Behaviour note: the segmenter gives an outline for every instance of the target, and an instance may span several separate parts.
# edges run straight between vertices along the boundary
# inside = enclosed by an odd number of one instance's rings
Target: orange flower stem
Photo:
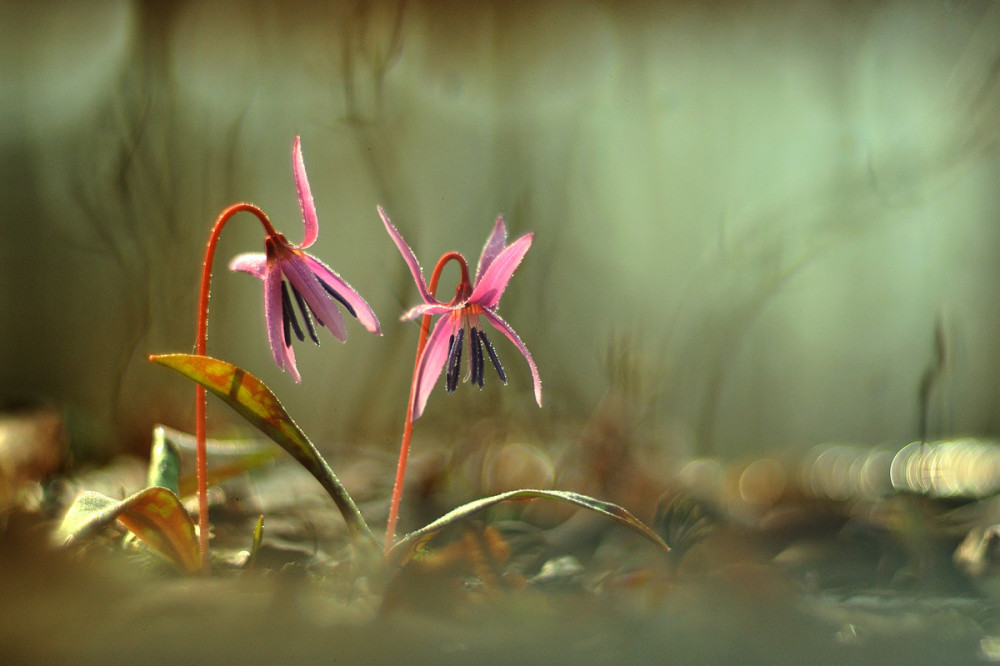
[[[413,428],[413,406],[420,363],[430,330],[431,314],[422,317],[414,368],[403,433],[386,532],[384,548],[387,553],[394,544],[405,474]],[[462,272],[462,280],[468,283],[468,266],[464,257],[456,252],[449,252],[441,257],[435,266],[428,285],[428,290],[432,296],[436,296],[436,291],[441,272],[446,264],[453,260],[459,262]]]
[[[195,353],[202,356],[206,355],[208,315],[212,266],[219,237],[224,226],[231,217],[240,212],[251,212],[263,223],[266,234],[273,235],[277,234],[265,213],[257,207],[248,203],[239,203],[226,208],[219,216],[214,225],[207,245],[203,267],[201,284]],[[201,555],[202,573],[206,575],[210,572],[207,485],[206,439],[206,389],[199,383],[196,387],[195,415],[196,425],[196,474],[197,480],[199,541]]]

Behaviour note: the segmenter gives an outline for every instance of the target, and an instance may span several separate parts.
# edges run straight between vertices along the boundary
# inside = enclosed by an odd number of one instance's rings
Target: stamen
[[[304,341],[304,336],[294,311],[288,291],[288,284],[283,280],[281,284],[282,290],[282,310],[284,322],[284,329],[285,347],[290,346],[291,342],[290,337],[290,326],[294,330],[295,334],[299,341]]]
[[[485,360],[480,338],[477,336],[476,341],[478,360],[478,385],[481,390],[484,387],[485,375]]]
[[[471,382],[482,389],[484,385],[484,357],[480,339],[478,335],[478,331],[476,327],[471,327],[470,331],[471,335],[470,344],[470,348]]]
[[[314,328],[310,314],[311,310],[304,301],[304,299],[294,285],[290,285],[291,289],[303,318],[310,337],[316,345],[321,344]],[[299,340],[303,339],[300,335]]]
[[[283,337],[285,348],[289,347],[291,343],[290,338],[289,309],[289,305],[286,303],[285,298],[282,298],[282,308],[283,330]]]
[[[449,393],[453,393],[455,389],[451,385],[451,372],[450,370],[452,357],[454,349],[455,335],[453,334],[449,337],[448,352],[446,362],[446,369],[445,373],[446,383],[446,391]]]
[[[483,343],[498,374],[501,381],[506,385],[507,381],[506,375],[493,347],[487,337],[485,331],[479,331],[479,334]]]
[[[357,318],[355,310],[336,290],[317,276],[317,279],[324,289],[346,309],[353,317]]]
[[[470,359],[469,363],[470,367],[470,382],[474,384],[478,384],[476,343],[478,340],[477,329],[474,327],[470,327]]]
[[[453,386],[457,388],[461,373],[461,362],[463,349],[464,333],[464,329],[459,329],[456,339],[456,349],[454,366],[453,371],[454,373]]]
[[[446,387],[448,392],[452,393],[456,390],[459,378],[462,350],[464,335],[464,328],[459,328],[457,332],[453,337],[455,341],[450,350],[447,362],[447,366]]]

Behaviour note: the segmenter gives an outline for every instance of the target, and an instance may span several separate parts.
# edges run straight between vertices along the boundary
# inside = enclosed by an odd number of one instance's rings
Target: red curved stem
[[[398,520],[405,474],[413,429],[413,406],[419,367],[429,333],[430,327],[431,315],[424,315],[422,319],[406,416],[386,532],[384,548],[386,552],[394,545],[396,527]],[[460,284],[467,284],[469,280],[468,266],[464,257],[456,252],[449,252],[439,259],[432,273],[428,287],[431,296],[436,297],[436,291],[441,272],[446,264],[453,260],[458,262],[462,271]]]
[[[207,347],[208,312],[212,266],[219,236],[227,221],[235,214],[243,211],[252,213],[261,221],[268,236],[277,234],[265,213],[257,207],[248,203],[239,203],[226,208],[218,217],[211,232],[204,259],[201,284],[195,354],[205,356]],[[195,417],[196,425],[196,474],[197,480],[199,541],[201,554],[202,573],[206,574],[210,571],[207,487],[206,437],[206,389],[199,383],[196,387]]]

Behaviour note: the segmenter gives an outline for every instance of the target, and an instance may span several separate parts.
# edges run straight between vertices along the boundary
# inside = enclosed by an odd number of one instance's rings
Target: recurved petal
[[[431,391],[441,374],[448,355],[448,341],[455,327],[451,316],[443,316],[438,320],[429,337],[423,351],[414,381],[412,415],[413,420],[418,419],[423,412]]]
[[[346,341],[346,329],[343,317],[332,299],[323,288],[300,252],[290,248],[286,248],[278,257],[278,265],[293,286],[302,296],[311,310],[322,323],[340,341]]]
[[[297,383],[301,383],[301,376],[297,369],[294,352],[290,345],[284,348],[285,363],[285,367],[293,379]]]
[[[370,332],[381,335],[380,325],[374,312],[365,300],[344,280],[335,272],[318,259],[306,253],[302,253],[305,261],[317,278],[324,282],[340,295],[353,309],[358,321]]]
[[[404,321],[412,320],[425,315],[434,315],[447,313],[457,309],[461,309],[462,305],[455,306],[451,306],[433,303],[425,303],[414,307],[399,318]]]
[[[410,270],[419,292],[422,299],[425,303],[438,303],[438,301],[431,296],[424,280],[419,262],[412,250],[403,238],[400,233],[391,222],[382,207],[378,206],[378,211],[390,236],[396,245],[403,258]]]
[[[515,345],[525,358],[529,366],[533,381],[534,393],[537,403],[540,408],[542,404],[541,381],[537,368],[530,353],[527,348],[513,329],[504,320],[494,313],[485,309],[482,314],[494,327],[501,332]]]
[[[293,147],[293,169],[294,177],[305,228],[305,236],[299,248],[306,248],[314,243],[318,235],[318,220],[313,198],[307,176],[301,151],[300,138],[296,136]]]
[[[494,227],[483,248],[477,267],[475,278],[477,281],[482,274],[503,250],[506,245],[507,233],[502,215],[497,217]]]
[[[267,272],[263,275],[265,296],[265,316],[269,342],[273,356],[279,368],[287,370],[296,382],[300,382],[301,378],[297,370],[294,354],[290,346],[286,346],[284,341],[283,326],[284,322],[283,317],[281,291],[282,276],[279,270],[275,269]]]
[[[262,253],[245,253],[239,255],[232,259],[229,265],[230,270],[248,273],[260,279],[264,279],[266,268],[266,255]]]
[[[487,308],[494,308],[499,301],[513,273],[530,247],[533,240],[533,233],[523,236],[502,251],[489,265],[476,282],[468,302]]]

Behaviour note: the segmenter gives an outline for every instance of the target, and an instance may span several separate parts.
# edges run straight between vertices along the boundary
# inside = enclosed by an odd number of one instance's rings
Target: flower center
[[[450,337],[446,365],[446,389],[450,394],[455,391],[459,382],[463,347],[467,339],[469,348],[468,369],[465,379],[482,389],[485,381],[485,359],[487,355],[495,368],[501,381],[506,385],[507,379],[501,363],[482,325],[481,319],[482,309],[479,305],[469,305],[450,314],[454,327],[454,332]]]
[[[265,236],[265,255],[270,260],[277,259],[279,255],[289,249],[288,242],[281,233],[276,232]]]
[[[455,298],[451,301],[450,305],[455,305],[467,301],[472,293],[472,284],[466,280],[462,280],[456,287]]]

